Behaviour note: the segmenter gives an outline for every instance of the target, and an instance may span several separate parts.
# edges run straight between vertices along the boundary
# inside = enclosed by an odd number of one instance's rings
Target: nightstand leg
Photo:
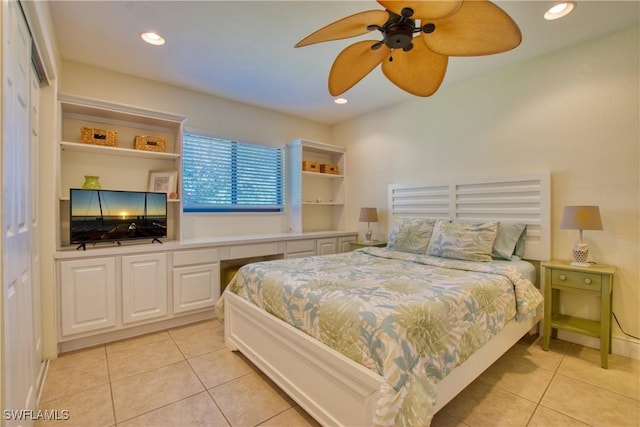
[[[551,317],[549,318],[553,318],[553,313],[557,313],[556,314],[560,313],[560,290],[558,289],[552,289],[551,291],[552,295],[551,310]],[[556,328],[551,328],[551,338],[556,339],[557,339],[558,333],[558,329]]]
[[[601,350],[600,348],[601,356],[601,364],[602,368],[608,369],[608,356],[611,351],[611,289],[612,289],[610,280],[608,281],[604,281],[601,296],[601,333],[600,340]]]
[[[552,330],[551,326],[552,306],[552,297],[551,280],[551,276],[549,270],[547,270],[545,276],[544,301],[544,309],[543,332],[543,338],[542,349],[548,352],[549,348]]]
[[[543,337],[543,343],[542,348],[545,352],[549,350],[550,340],[550,330],[551,328],[547,326],[548,325],[546,324],[550,322],[545,322],[543,332],[544,336]]]

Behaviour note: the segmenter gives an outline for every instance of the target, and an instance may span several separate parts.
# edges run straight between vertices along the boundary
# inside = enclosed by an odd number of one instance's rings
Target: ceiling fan
[[[426,97],[436,92],[444,78],[450,56],[477,56],[493,54],[511,50],[519,45],[522,38],[519,28],[509,15],[488,0],[407,0],[376,0],[386,9],[364,11],[338,20],[314,32],[297,43],[294,47],[302,47],[317,43],[358,36],[377,30],[382,34],[382,40],[368,40],[356,42],[343,50],[336,58],[331,68],[328,81],[329,91],[332,96],[337,96],[347,91],[381,63],[384,75],[397,86],[414,95]]]

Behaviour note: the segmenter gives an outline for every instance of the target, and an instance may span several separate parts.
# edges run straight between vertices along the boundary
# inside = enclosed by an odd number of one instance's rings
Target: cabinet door
[[[219,267],[218,263],[207,264],[176,268],[173,269],[173,309],[174,313],[179,313],[209,307],[213,307],[219,298],[220,278]]]
[[[126,256],[122,256],[122,287],[123,309],[123,324],[166,316],[168,311],[167,255],[163,253]]]
[[[317,255],[326,255],[333,254],[337,253],[337,238],[327,238],[325,239],[318,239],[316,245],[317,251]]]
[[[97,258],[60,262],[61,327],[62,336],[66,336],[116,326],[116,301],[115,258]]]
[[[351,250],[350,243],[355,243],[357,239],[357,236],[353,236],[339,237],[338,240],[338,246],[339,250],[341,253],[348,252]]]

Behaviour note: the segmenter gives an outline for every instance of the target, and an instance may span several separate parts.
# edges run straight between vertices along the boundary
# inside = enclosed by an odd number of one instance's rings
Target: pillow
[[[525,246],[527,231],[527,227],[525,224],[525,227],[520,237],[515,246],[513,258],[523,259],[524,258]]]
[[[491,253],[496,236],[498,227],[498,222],[475,223],[455,222],[451,222],[443,220],[438,220],[435,225],[427,251],[428,255],[450,258],[477,261],[492,261]]]
[[[428,246],[436,219],[430,218],[416,218],[394,217],[387,245],[387,249],[404,252],[420,254],[424,255]]]
[[[492,257],[499,259],[512,260],[517,245],[526,228],[526,224],[511,222],[499,222],[495,241],[493,246]]]

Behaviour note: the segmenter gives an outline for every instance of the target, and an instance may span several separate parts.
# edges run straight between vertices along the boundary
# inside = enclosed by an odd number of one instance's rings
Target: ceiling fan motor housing
[[[409,19],[406,19],[390,23],[384,31],[384,41],[385,45],[392,49],[401,49],[406,47],[412,42],[415,25],[415,21]]]

